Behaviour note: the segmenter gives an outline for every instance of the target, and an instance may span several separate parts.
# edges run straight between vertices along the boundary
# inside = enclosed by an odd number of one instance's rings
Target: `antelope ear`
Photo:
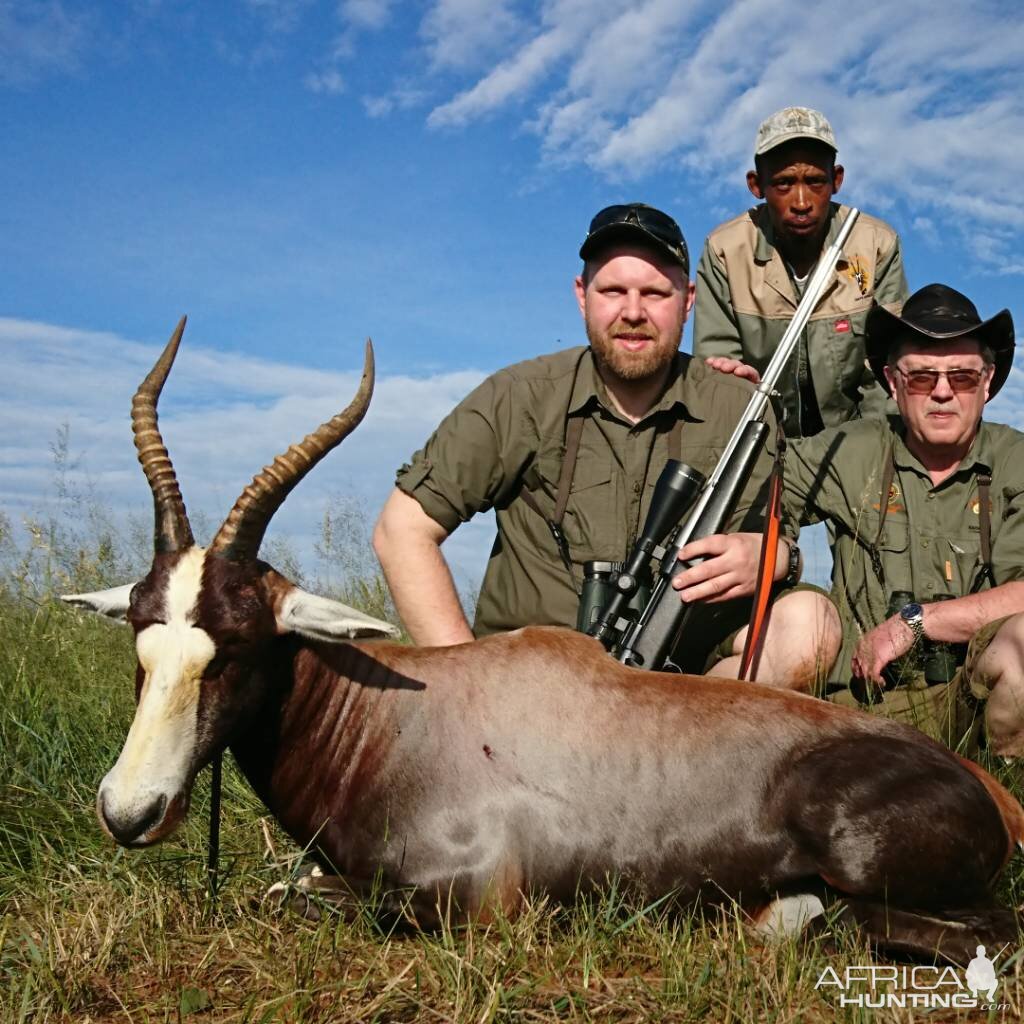
[[[124,585],[96,592],[68,595],[61,595],[60,600],[119,621],[125,621],[130,601],[130,595],[135,583]]]
[[[283,632],[291,631],[310,638],[328,641],[340,641],[353,638],[374,636],[397,637],[400,631],[395,627],[336,601],[306,592],[293,586],[277,607],[276,618],[279,629]]]

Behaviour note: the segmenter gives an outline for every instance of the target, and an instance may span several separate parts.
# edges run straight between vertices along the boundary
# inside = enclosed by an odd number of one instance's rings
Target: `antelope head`
[[[256,556],[272,515],[299,481],[358,425],[369,404],[373,383],[373,352],[367,341],[364,371],[358,391],[348,407],[277,458],[251,480],[206,550],[195,544],[176,476],[158,427],[156,405],[179,346],[185,324],[183,316],[161,356],[136,393],[132,403],[132,426],[138,455],[153,495],[155,515],[154,560],[148,575],[135,584],[95,593],[65,596],[66,601],[127,622],[134,632],[137,657],[135,716],[117,762],[100,783],[96,809],[103,828],[121,845],[144,847],[169,836],[185,817],[195,776],[227,744],[256,709],[269,681],[272,645],[288,632],[326,641],[397,634],[396,628],[344,605],[301,590]]]

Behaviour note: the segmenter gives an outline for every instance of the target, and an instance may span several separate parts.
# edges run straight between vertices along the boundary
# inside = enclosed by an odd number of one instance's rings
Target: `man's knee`
[[[978,697],[988,691],[985,713],[985,729],[989,747],[999,756],[1014,757],[1024,755],[1024,612],[1010,617],[1000,625],[970,674],[971,689]]]
[[[772,628],[784,643],[791,643],[798,647],[812,646],[821,658],[828,662],[823,668],[828,669],[838,654],[842,641],[841,621],[834,605],[824,593],[814,590],[799,590],[786,592],[778,598],[772,612]]]
[[[765,640],[766,653],[774,666],[785,666],[787,680],[774,679],[775,684],[803,690],[810,690],[825,677],[838,655],[842,640],[841,622],[834,605],[824,593],[814,590],[797,590],[784,593],[774,603]]]

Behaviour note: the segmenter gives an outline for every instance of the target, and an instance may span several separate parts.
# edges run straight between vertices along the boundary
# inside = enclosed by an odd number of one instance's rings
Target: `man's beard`
[[[622,381],[641,381],[657,376],[670,366],[678,350],[681,339],[682,327],[674,339],[664,334],[659,340],[656,333],[648,328],[637,328],[618,321],[606,330],[597,328],[587,318],[586,330],[598,367],[603,371]],[[615,337],[619,332],[650,338],[655,343],[644,346],[639,352],[629,352],[617,345]]]

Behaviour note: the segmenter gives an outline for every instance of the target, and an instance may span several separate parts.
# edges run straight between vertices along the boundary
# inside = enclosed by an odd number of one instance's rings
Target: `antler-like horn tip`
[[[375,360],[372,339],[368,337],[366,340],[364,361],[363,380],[369,379],[372,385],[375,375]]]

